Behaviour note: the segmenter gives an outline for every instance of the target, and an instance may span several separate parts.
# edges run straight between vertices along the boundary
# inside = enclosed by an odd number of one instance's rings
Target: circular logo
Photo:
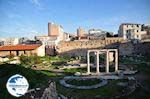
[[[28,81],[27,80],[24,76],[17,74],[12,76],[8,79],[6,86],[7,89],[10,94],[16,97],[19,97],[25,94],[27,91],[29,87]]]

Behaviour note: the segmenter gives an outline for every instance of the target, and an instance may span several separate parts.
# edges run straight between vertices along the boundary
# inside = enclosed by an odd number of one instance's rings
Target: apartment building
[[[124,23],[119,26],[118,34],[121,38],[122,36],[124,40],[141,40],[142,39],[145,34],[146,36],[146,31],[143,31],[142,28],[142,24],[127,23]]]

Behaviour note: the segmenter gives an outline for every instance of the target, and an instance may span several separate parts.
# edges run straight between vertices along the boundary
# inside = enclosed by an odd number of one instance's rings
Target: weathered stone
[[[123,87],[129,86],[128,85],[128,83],[126,82],[120,82],[116,84]]]
[[[77,76],[81,76],[81,73],[79,72],[77,72],[73,75]]]
[[[56,86],[55,82],[50,81],[49,84],[49,86],[45,89],[41,98],[42,99],[58,99],[58,95],[56,91]]]
[[[57,49],[55,50],[59,53],[57,54],[62,54],[72,56],[86,56],[87,49],[102,48],[106,47],[107,45],[107,47],[112,46],[116,46],[112,44],[118,42],[122,42],[124,41],[122,37],[111,37],[109,38],[105,38],[105,40],[96,40],[80,41],[73,41],[61,42],[59,43]]]

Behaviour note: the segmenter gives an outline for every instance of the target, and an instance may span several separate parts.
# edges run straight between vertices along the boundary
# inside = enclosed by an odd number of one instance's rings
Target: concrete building
[[[88,39],[105,39],[106,35],[107,32],[100,29],[89,29],[88,34]]]
[[[60,25],[59,25],[52,23],[48,23],[48,36],[51,37],[58,37],[59,40],[62,41],[64,36],[64,31],[62,26]]]
[[[0,41],[0,46],[4,45],[4,41]]]
[[[26,37],[21,37],[19,40],[19,44],[25,44],[29,39]]]
[[[41,41],[43,45],[49,46],[53,46],[58,44],[60,41],[59,37],[55,36],[52,37],[48,36],[35,36],[35,40],[37,40]]]
[[[142,25],[140,24],[126,23],[122,23],[124,24],[121,24],[119,28],[118,33],[119,36],[124,38],[124,40],[141,40],[143,36],[143,35],[147,34],[145,33],[147,32],[142,30]]]
[[[146,35],[143,36],[144,39],[149,39],[150,37],[150,24],[143,24],[142,26],[142,30],[145,31],[146,31]]]
[[[87,39],[87,33],[83,28],[79,27],[77,30],[77,36],[78,40]]]
[[[71,37],[73,36],[68,33],[64,32],[63,39],[63,41],[70,41],[71,39]]]
[[[36,54],[38,56],[45,56],[45,46],[43,45],[35,44],[33,45],[14,45],[0,46],[0,57],[4,57],[12,55],[14,56],[27,55],[29,56],[32,55]]]
[[[55,48],[58,44],[60,41],[59,37],[57,36],[35,36],[35,40],[38,40],[42,42],[42,45],[45,45],[45,51],[46,55],[55,55]]]
[[[69,33],[65,33],[62,26],[61,25],[57,25],[53,23],[48,23],[48,35],[46,36],[47,35],[43,36],[35,36],[35,40],[37,40],[41,41],[44,46],[45,44],[46,54],[49,55],[55,55],[55,47],[57,46],[59,42],[64,41],[70,41],[70,37],[71,37]]]
[[[3,43],[3,45],[15,45],[19,44],[19,38],[1,38],[0,41],[4,42]]]

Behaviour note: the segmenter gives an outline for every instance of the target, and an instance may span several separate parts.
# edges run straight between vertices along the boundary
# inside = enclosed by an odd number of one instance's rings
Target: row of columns
[[[87,66],[88,64],[87,69],[87,73],[90,74],[90,54],[89,56],[90,52],[96,52],[96,66],[97,64],[96,71],[98,75],[100,73],[99,66],[99,56],[100,52],[105,52],[106,54],[106,73],[109,73],[109,52],[110,52],[114,51],[115,53],[115,72],[119,71],[118,70],[118,50],[116,49],[105,49],[101,50],[89,50],[87,53]]]

